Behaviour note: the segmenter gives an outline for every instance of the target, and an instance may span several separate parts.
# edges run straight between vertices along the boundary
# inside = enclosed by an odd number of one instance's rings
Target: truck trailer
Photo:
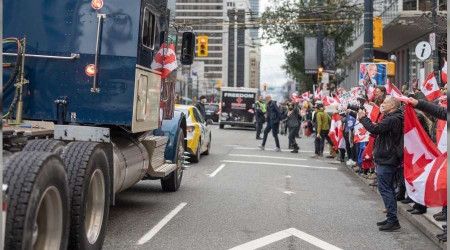
[[[223,129],[225,125],[237,126],[242,127],[251,127],[256,128],[255,117],[254,118],[255,110],[255,105],[258,89],[251,88],[231,87],[222,87],[220,91],[220,110],[219,125],[220,129]]]
[[[47,1],[25,0],[18,1],[6,0],[3,4],[3,125],[4,193],[6,197],[6,223],[4,220],[4,249],[101,249],[104,242],[110,205],[114,205],[115,195],[142,180],[160,180],[163,191],[174,192],[179,189],[186,164],[186,119],[183,113],[174,111],[174,88],[176,80],[176,69],[164,77],[165,69],[152,66],[168,63],[173,67],[179,57],[182,64],[192,64],[195,44],[195,35],[188,31],[181,34],[182,27],[170,24],[171,11],[166,0],[57,0]],[[179,33],[181,38],[181,55],[176,54]]]

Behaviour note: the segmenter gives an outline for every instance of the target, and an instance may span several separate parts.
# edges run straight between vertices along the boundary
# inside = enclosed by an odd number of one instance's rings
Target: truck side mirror
[[[194,61],[195,49],[195,34],[192,32],[184,32],[182,38],[181,58],[180,60],[183,65],[192,65],[193,61]]]

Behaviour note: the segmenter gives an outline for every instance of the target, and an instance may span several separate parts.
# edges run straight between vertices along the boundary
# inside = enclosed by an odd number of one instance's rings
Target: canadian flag
[[[304,99],[309,99],[310,97],[310,91],[308,91],[306,92],[302,94],[301,93],[301,98]]]
[[[404,102],[408,100],[408,97],[403,95],[399,89],[394,85],[390,83],[389,79],[388,78],[386,86],[386,90],[387,94],[393,96],[396,100],[400,101],[404,101]]]
[[[441,92],[433,72],[431,72],[424,81],[421,86],[421,90],[429,101],[432,101],[437,98],[441,96]]]
[[[364,127],[361,123],[357,122],[355,125],[354,130],[354,143],[365,142],[369,141],[370,134]]]
[[[438,149],[442,152],[442,153],[447,152],[447,121],[445,120],[438,120],[436,126],[436,140]],[[442,100],[441,106],[446,107],[447,107],[447,103],[446,98],[443,102]]]
[[[295,93],[291,94],[292,103],[293,102],[300,102],[301,100],[301,98]]]
[[[404,118],[404,169],[405,183],[409,197],[418,203],[429,207],[444,206],[447,204],[447,184],[446,180],[447,168],[447,153],[441,153],[428,136],[422,127],[411,105],[405,105]]]
[[[314,95],[314,100],[321,100],[322,98],[320,88],[316,88]]]
[[[375,123],[379,122],[380,118],[380,108],[377,106],[376,105],[364,104],[364,109],[365,107],[367,117],[370,118],[371,121]]]
[[[334,145],[334,149],[337,150],[338,150],[339,146],[339,143],[342,137],[339,137],[343,135],[339,133],[340,127],[342,127],[342,124],[341,119],[339,114],[335,113],[336,114],[333,114],[331,121],[330,130],[329,134],[328,134]]]
[[[369,136],[368,144],[366,146],[363,151],[362,156],[362,167],[363,169],[367,169],[374,168],[375,166],[373,160],[373,151],[375,139],[375,137],[373,137]]]
[[[366,93],[369,101],[371,101],[374,97],[374,92],[375,88],[371,86],[370,86],[366,89]]]
[[[151,68],[154,70],[161,72],[161,78],[164,79],[174,70],[178,67],[175,50],[175,47],[173,43],[170,44],[168,48],[167,43],[163,43],[154,58],[151,64]]]
[[[360,88],[362,87],[354,87],[352,88],[351,89],[351,96],[354,97],[358,97],[358,96],[362,89]]]
[[[446,83],[447,83],[447,61],[445,61],[444,65],[441,71],[441,77],[443,82]]]
[[[324,105],[325,106],[338,105],[340,102],[339,98],[335,97],[325,96],[322,98],[322,101]]]

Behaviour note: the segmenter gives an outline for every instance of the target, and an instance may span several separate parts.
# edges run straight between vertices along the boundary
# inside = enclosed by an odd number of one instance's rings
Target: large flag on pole
[[[429,207],[444,206],[447,204],[447,184],[445,176],[447,171],[447,153],[441,153],[437,147],[426,134],[419,121],[411,105],[405,105],[404,124],[404,169],[405,183],[408,195],[411,199],[418,203]]]
[[[336,113],[334,114],[333,114],[330,127],[329,134],[328,134],[334,145],[334,149],[337,150],[338,150],[340,140],[341,138],[339,137],[343,134],[339,132],[340,128],[342,125],[340,114]]]
[[[167,43],[163,43],[154,58],[150,66],[153,70],[161,72],[161,78],[164,79],[174,70],[178,67],[174,44],[172,43],[168,46],[167,47]]]

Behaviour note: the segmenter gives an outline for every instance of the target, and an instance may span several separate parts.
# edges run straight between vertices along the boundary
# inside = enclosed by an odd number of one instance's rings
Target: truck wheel
[[[110,179],[107,153],[104,148],[103,144],[91,142],[71,142],[65,148],[61,156],[67,168],[69,182],[71,193],[71,221],[69,245],[69,249],[101,249],[105,238],[110,202]]]
[[[202,154],[205,155],[209,155],[211,144],[211,134],[209,137],[209,142],[207,148],[207,150]]]
[[[62,141],[54,140],[36,139],[38,140],[34,140],[28,141],[23,150],[24,151],[32,151],[49,152],[57,154],[57,155],[61,155],[62,152],[66,144]]]
[[[45,152],[22,152],[14,153],[5,164],[3,172],[4,181],[8,186],[7,196],[8,195],[5,240],[4,249],[67,249],[69,234],[70,210],[69,185],[63,162],[59,156]]]
[[[176,169],[166,178],[161,180],[162,189],[167,192],[174,192],[178,190],[181,184],[182,177],[183,175],[183,171],[182,167],[183,165],[185,148],[184,145],[184,135],[183,131],[179,128],[178,135],[177,146],[176,150],[175,159],[174,159],[177,165]]]
[[[201,155],[201,141],[200,139],[197,147],[196,154],[191,156],[189,160],[190,160],[190,162],[194,163],[198,163],[200,161]]]
[[[224,129],[224,124],[219,124],[219,128],[222,129]]]

